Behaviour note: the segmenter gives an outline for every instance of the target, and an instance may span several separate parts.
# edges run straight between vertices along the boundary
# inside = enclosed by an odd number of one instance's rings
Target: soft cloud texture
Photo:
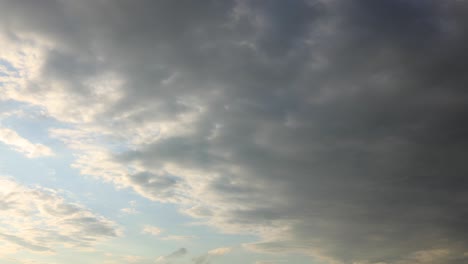
[[[193,262],[196,264],[207,264],[212,263],[213,258],[214,258],[217,256],[222,256],[229,253],[233,249],[224,247],[225,248],[219,248],[213,249],[209,251],[205,254],[200,256],[193,259]]]
[[[8,128],[4,128],[0,127],[0,142],[4,143],[10,147],[14,150],[23,154],[29,158],[34,158],[48,156],[52,156],[53,152],[50,148],[42,144],[33,143],[19,135],[13,130]]]
[[[213,255],[224,255],[228,253],[233,249],[225,247],[223,248],[217,248],[209,251],[208,254]]]
[[[260,241],[245,245],[250,251],[306,254],[323,263],[436,263],[457,264],[466,262],[468,247],[466,220],[468,204],[465,155],[467,143],[466,49],[467,45],[467,1],[360,0],[356,1],[181,1],[111,1],[1,0],[0,5],[0,59],[11,65],[1,76],[1,99],[17,101],[41,107],[49,116],[67,124],[67,129],[50,129],[51,136],[61,140],[77,155],[73,166],[82,173],[113,184],[119,188],[128,188],[153,201],[178,204],[182,212],[222,232],[255,235]],[[2,239],[37,250],[36,238],[23,239],[6,235]],[[195,263],[206,263],[209,259],[202,257]],[[68,224],[80,225],[76,219]]]
[[[167,240],[182,241],[189,240],[195,238],[194,236],[190,236],[176,235],[170,235],[166,236],[160,238],[163,240]]]
[[[160,236],[160,235],[163,231],[163,230],[157,227],[149,225],[145,225],[142,230],[142,233],[154,236]],[[183,241],[195,238],[194,237],[194,236],[174,235],[168,235],[160,237],[161,240],[165,240],[182,241]]]
[[[188,254],[188,252],[186,248],[181,248],[165,256],[161,256],[156,259],[156,263],[170,263],[174,260],[182,258]]]
[[[114,222],[93,213],[89,210],[78,204],[67,202],[60,192],[39,187],[30,187],[22,185],[8,177],[0,177],[0,221],[1,225],[0,232],[0,242],[3,248],[10,248],[10,253],[25,249],[34,252],[53,253],[55,249],[64,247],[85,250],[90,249],[98,243],[119,236],[122,231]]]
[[[147,234],[154,235],[152,236],[157,236],[163,231],[159,228],[154,226],[146,225],[143,228],[142,233]]]

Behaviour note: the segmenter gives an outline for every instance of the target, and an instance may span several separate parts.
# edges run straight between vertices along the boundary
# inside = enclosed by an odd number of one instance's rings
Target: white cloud
[[[129,207],[123,208],[119,210],[122,212],[122,213],[130,215],[138,214],[141,212],[136,209],[137,203],[137,202],[133,200],[129,202]]]
[[[145,225],[142,229],[141,233],[144,234],[148,234],[154,236],[159,236],[163,231],[161,228],[149,225]],[[182,241],[191,239],[195,238],[194,236],[174,235],[168,235],[166,236],[160,237],[161,240],[165,240]]]
[[[0,142],[4,143],[10,147],[14,150],[23,154],[29,158],[35,158],[54,155],[53,151],[48,147],[42,144],[37,143],[33,143],[26,139],[22,137],[12,129],[0,127]]]
[[[232,249],[230,248],[225,247],[221,248],[217,248],[209,251],[208,254],[215,255],[224,255],[230,252],[231,252]]]
[[[142,233],[145,234],[149,234],[154,236],[158,236],[162,231],[163,230],[159,228],[154,226],[149,225],[145,225],[142,230]]]
[[[122,213],[131,215],[141,213],[138,210],[132,207],[126,207],[128,208],[123,208],[119,210],[122,212]]]
[[[121,230],[115,223],[101,216],[95,214],[81,205],[69,202],[57,191],[40,187],[30,187],[22,185],[7,177],[0,177],[0,210],[4,213],[0,214],[0,241],[16,249],[26,249],[38,253],[53,253],[58,247],[69,247],[83,250],[91,248],[96,244],[105,240],[121,235]]]
[[[193,262],[196,264],[207,264],[211,263],[212,259],[217,257],[225,255],[231,252],[232,248],[222,247],[224,248],[217,248],[209,251],[205,254],[197,257],[193,259]]]

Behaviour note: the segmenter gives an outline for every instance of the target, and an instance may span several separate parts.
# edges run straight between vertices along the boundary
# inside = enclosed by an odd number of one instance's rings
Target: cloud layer
[[[245,247],[263,252],[308,254],[326,263],[402,263],[406,261],[456,263],[466,263],[468,246],[466,222],[468,204],[465,156],[468,130],[465,121],[468,115],[466,86],[467,18],[468,4],[464,1],[363,0],[281,1],[110,1],[2,0],[0,6],[0,59],[10,66],[0,78],[1,98],[32,104],[43,108],[50,115],[71,128],[50,130],[51,136],[63,140],[78,156],[73,166],[83,173],[114,184],[120,188],[128,188],[153,201],[177,203],[183,212],[224,232],[256,234],[261,240]],[[35,245],[3,235],[3,239],[31,247]],[[67,224],[79,224],[76,218]]]

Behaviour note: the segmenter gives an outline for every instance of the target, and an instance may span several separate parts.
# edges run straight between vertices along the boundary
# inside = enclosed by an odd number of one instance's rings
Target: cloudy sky
[[[468,1],[460,0],[200,0],[0,0],[0,262],[7,264],[102,264],[138,263],[185,264],[468,264],[468,88]]]

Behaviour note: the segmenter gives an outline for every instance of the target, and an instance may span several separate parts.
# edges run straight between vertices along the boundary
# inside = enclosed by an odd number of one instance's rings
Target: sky
[[[0,262],[7,264],[115,264],[126,263],[149,264],[457,264],[468,263],[468,124],[468,0],[200,0],[0,0]]]

